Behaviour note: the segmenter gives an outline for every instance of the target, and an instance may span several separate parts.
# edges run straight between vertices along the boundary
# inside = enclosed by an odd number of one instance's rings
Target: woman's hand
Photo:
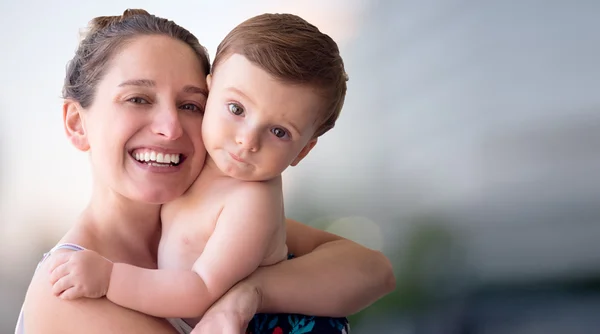
[[[207,311],[191,333],[192,334],[243,334],[257,311],[260,307],[261,299],[260,291],[248,281],[246,280],[239,283],[233,287],[214,304]]]

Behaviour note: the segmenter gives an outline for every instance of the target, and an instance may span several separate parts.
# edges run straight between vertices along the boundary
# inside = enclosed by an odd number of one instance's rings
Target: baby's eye
[[[288,133],[285,129],[277,127],[274,128],[270,131],[277,137],[281,139],[285,139],[290,136],[288,134]]]
[[[243,114],[244,113],[244,109],[242,107],[235,103],[229,103],[228,106],[229,111],[233,114],[239,116]]]

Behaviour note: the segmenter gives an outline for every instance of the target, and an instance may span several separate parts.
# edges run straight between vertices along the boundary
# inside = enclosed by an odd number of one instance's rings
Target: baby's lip
[[[231,157],[235,160],[239,162],[246,163],[248,163],[245,160],[238,155],[230,152],[231,153],[229,153]]]

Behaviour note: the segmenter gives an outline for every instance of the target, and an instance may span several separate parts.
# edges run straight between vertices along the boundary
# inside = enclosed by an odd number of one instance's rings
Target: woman
[[[160,231],[159,206],[183,194],[200,172],[205,152],[199,135],[207,90],[205,78],[210,69],[206,52],[194,36],[171,21],[151,16],[140,10],[128,10],[120,17],[100,17],[93,20],[88,35],[81,43],[67,70],[64,91],[63,119],[66,135],[75,147],[90,154],[94,184],[90,202],[74,225],[61,240],[59,244],[70,243],[94,250],[111,260],[148,268],[156,268],[156,254]],[[262,268],[233,288],[208,310],[194,333],[241,333],[257,312],[310,314],[316,316],[342,317],[358,311],[394,288],[394,280],[388,260],[380,253],[369,250],[342,238],[287,220],[288,247],[297,258],[269,267]],[[48,261],[42,261],[32,280],[24,303],[22,325],[17,328],[18,333],[104,333],[111,332],[175,333],[166,320],[153,318],[118,306],[105,299],[85,299],[65,301],[54,296],[49,282]],[[155,147],[184,153],[184,159],[174,168],[163,170],[143,167],[131,155],[132,151],[141,147]],[[339,333],[343,328],[330,329],[343,323],[323,318],[317,318],[315,327],[324,326],[318,332]],[[253,323],[261,333],[277,331],[264,320],[275,316],[257,315]],[[54,252],[72,251],[66,248]]]

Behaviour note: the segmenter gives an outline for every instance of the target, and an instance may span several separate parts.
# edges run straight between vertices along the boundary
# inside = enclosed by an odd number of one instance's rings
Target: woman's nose
[[[154,133],[162,136],[169,140],[175,140],[181,137],[183,133],[182,125],[180,120],[179,115],[177,108],[173,106],[173,107],[164,108],[158,112],[154,120],[152,125],[152,129]]]

